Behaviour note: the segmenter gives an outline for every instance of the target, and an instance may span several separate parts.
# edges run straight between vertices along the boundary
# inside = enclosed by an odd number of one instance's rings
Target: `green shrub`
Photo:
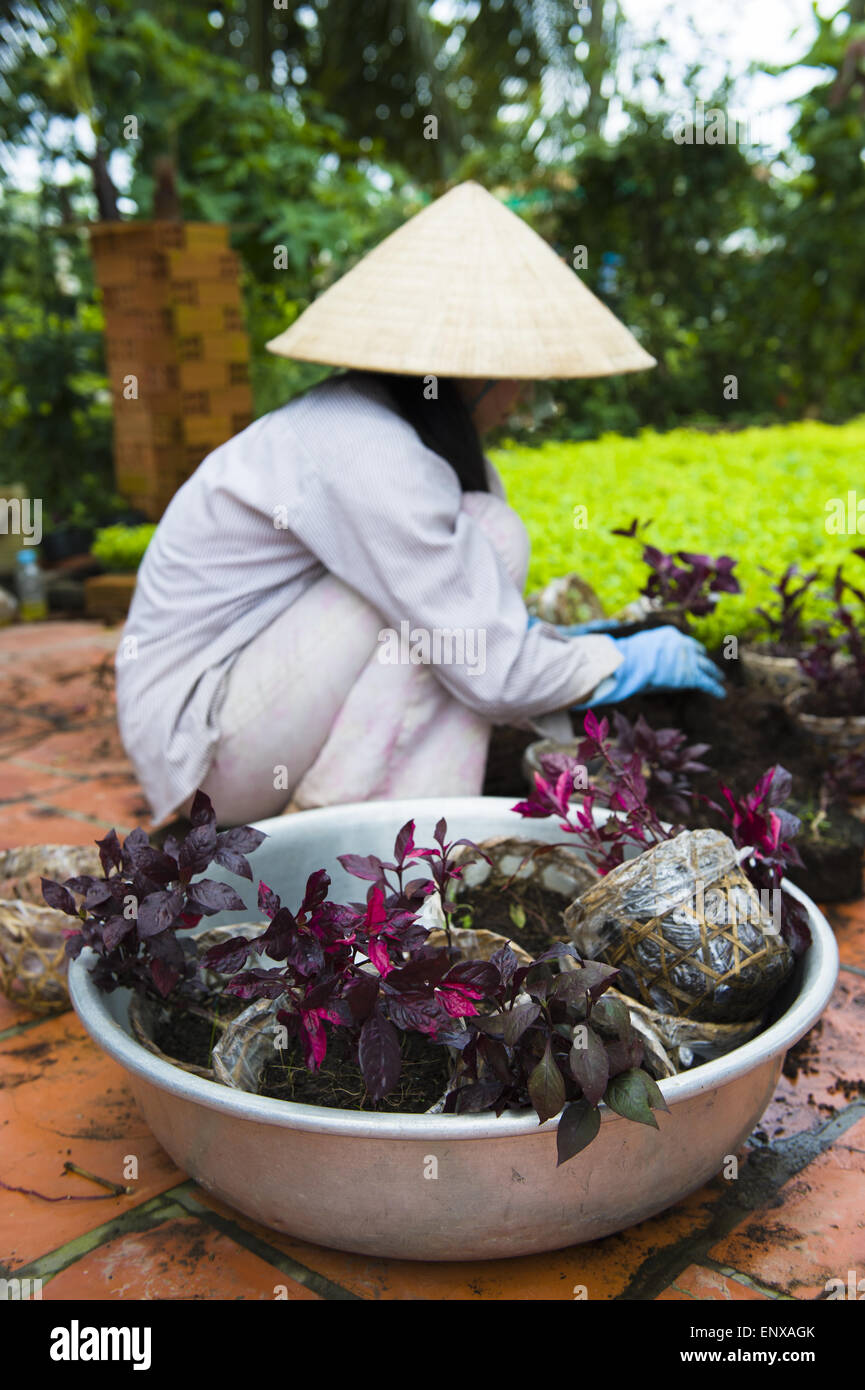
[[[649,430],[632,439],[608,434],[597,440],[575,443],[550,442],[538,448],[506,446],[493,454],[512,504],[526,522],[533,546],[528,586],[532,590],[557,575],[575,570],[593,586],[610,614],[634,598],[647,574],[636,542],[610,535],[610,528],[629,523],[634,516],[655,519],[649,539],[664,550],[685,549],[735,556],[743,594],[722,597],[714,614],[694,625],[695,634],[716,645],[728,634],[744,635],[761,625],[753,610],[771,600],[770,585],[790,562],[824,565],[827,571],[847,557],[852,546],[863,544],[862,536],[833,535],[826,532],[827,503],[857,488],[864,497],[861,463],[865,450],[865,416],[844,426],[813,422],[711,434],[681,428],[662,435]],[[576,529],[574,509],[580,504],[587,508],[586,529]],[[851,577],[863,566],[855,557],[850,564]]]
[[[109,572],[133,572],[137,570],[156,529],[155,524],[144,524],[136,526],[113,525],[99,530],[91,547],[91,553]]]

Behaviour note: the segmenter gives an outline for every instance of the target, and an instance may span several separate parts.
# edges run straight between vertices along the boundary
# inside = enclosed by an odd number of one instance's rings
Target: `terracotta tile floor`
[[[828,1278],[865,1275],[865,902],[834,909],[844,965],[832,1005],[783,1078],[770,1108],[749,1144],[737,1183],[719,1179],[663,1215],[592,1245],[509,1261],[428,1265],[355,1256],[317,1248],[260,1228],[214,1201],[178,1172],[148,1134],[117,1067],[89,1042],[72,1013],[40,1021],[0,997],[0,1182],[54,1196],[91,1196],[93,1189],[83,1178],[63,1174],[65,1161],[123,1183],[134,1159],[131,1195],[56,1203],[0,1189],[0,1276],[42,1278],[44,1299],[222,1299],[573,1300],[575,1287],[584,1285],[589,1299],[733,1300],[824,1298]],[[118,631],[82,621],[0,630],[0,847],[43,842],[88,843],[113,825],[121,832],[148,822],[147,809],[115,732],[111,662]]]

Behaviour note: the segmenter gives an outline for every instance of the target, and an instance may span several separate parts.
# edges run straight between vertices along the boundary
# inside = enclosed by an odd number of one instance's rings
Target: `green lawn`
[[[649,538],[662,549],[697,550],[736,557],[743,595],[723,596],[715,613],[694,629],[705,640],[717,641],[726,633],[744,633],[754,625],[753,609],[769,600],[770,578],[760,571],[763,564],[776,576],[793,560],[802,565],[818,562],[830,570],[856,545],[865,545],[865,535],[833,535],[826,531],[827,503],[855,489],[865,499],[865,416],[843,426],[807,423],[714,434],[682,429],[663,434],[646,431],[634,439],[611,435],[583,443],[548,443],[538,448],[505,446],[493,454],[507,487],[509,500],[527,523],[532,543],[530,590],[559,574],[575,570],[594,586],[608,612],[613,612],[635,596],[646,572],[637,542],[609,535],[610,527],[628,524],[634,516],[655,519]],[[574,508],[582,504],[587,508],[586,529],[576,529]],[[852,557],[849,575],[863,580],[863,562]]]

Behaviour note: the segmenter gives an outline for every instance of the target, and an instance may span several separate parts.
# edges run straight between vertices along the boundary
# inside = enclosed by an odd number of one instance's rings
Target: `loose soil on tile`
[[[786,1053],[782,1069],[783,1075],[792,1081],[797,1081],[799,1077],[819,1074],[819,1039],[824,1028],[821,1020]]]
[[[441,1098],[447,1088],[452,1064],[447,1049],[418,1034],[404,1034],[401,1038],[403,1070],[396,1088],[383,1100],[376,1102],[369,1097],[354,1050],[343,1032],[336,1030],[330,1034],[327,1053],[319,1069],[313,1073],[306,1068],[298,1047],[292,1046],[266,1066],[258,1093],[276,1099],[349,1110],[412,1113],[424,1113]]]
[[[485,886],[464,889],[460,896],[460,904],[453,916],[453,926],[488,930],[514,942],[534,956],[538,956],[556,941],[568,938],[561,915],[568,902],[560,895],[528,882],[523,882],[506,891],[500,886]],[[526,920],[520,925],[520,912]]]

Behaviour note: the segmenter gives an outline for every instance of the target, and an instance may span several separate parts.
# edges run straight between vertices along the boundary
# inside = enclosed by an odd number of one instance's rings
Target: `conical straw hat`
[[[448,192],[391,234],[303,311],[292,327],[266,344],[275,354],[317,363],[397,373],[492,379],[528,379],[594,377],[646,369],[656,361],[527,224],[475,182],[464,182]]]

